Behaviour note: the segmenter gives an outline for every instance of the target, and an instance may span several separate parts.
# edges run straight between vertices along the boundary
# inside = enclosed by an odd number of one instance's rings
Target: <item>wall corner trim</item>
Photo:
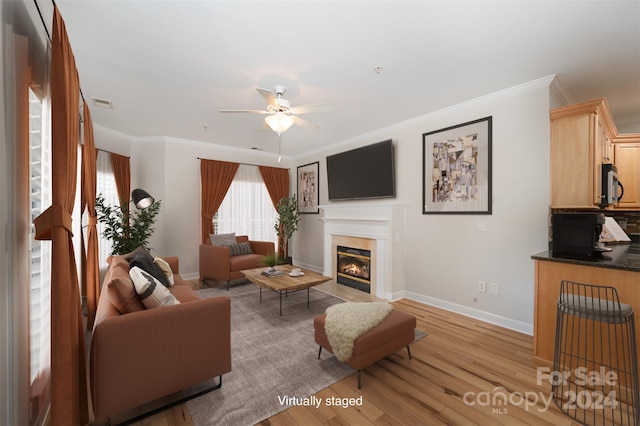
[[[571,105],[576,103],[575,99],[571,95],[562,84],[557,75],[554,75],[552,80],[550,83],[550,88],[562,101],[566,105]]]

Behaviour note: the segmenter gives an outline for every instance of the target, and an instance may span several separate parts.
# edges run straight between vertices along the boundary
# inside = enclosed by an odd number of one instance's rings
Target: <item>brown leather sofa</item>
[[[165,258],[174,273],[175,284],[168,288],[181,304],[146,309],[134,291],[127,293],[129,286],[133,286],[129,276],[129,265],[123,256],[112,256],[109,260],[110,265],[104,280],[91,339],[90,358],[90,370],[91,392],[95,422],[102,422],[119,413],[216,377],[231,371],[230,319],[230,299],[225,296],[201,299],[178,274],[178,257]]]
[[[254,269],[262,266],[260,261],[263,256],[275,252],[275,246],[273,242],[261,241],[249,241],[248,236],[236,236],[237,243],[242,243],[249,242],[252,253],[233,256],[232,257],[230,247],[221,245],[213,245],[209,242],[205,244],[201,244],[199,248],[199,276],[201,281],[208,278],[227,282],[228,289],[231,280],[242,278],[245,276],[240,271],[244,269]]]
[[[416,317],[394,308],[383,321],[357,338],[354,342],[352,357],[345,363],[357,370],[358,389],[361,389],[361,370],[392,354],[406,346],[410,360],[411,356],[409,345],[415,339]],[[318,358],[320,358],[322,347],[333,353],[331,345],[325,331],[325,325],[326,313],[314,317],[314,338],[319,347]]]

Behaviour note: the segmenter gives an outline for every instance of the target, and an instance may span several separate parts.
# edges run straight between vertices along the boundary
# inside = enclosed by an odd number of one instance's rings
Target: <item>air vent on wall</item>
[[[113,105],[111,100],[103,99],[95,97],[91,97],[92,100],[94,105],[101,108],[113,109]]]

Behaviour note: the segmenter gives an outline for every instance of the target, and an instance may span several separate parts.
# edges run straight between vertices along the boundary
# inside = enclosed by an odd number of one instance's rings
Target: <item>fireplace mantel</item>
[[[337,205],[320,205],[319,207],[323,212],[323,220],[336,218],[340,219],[369,220],[392,220],[393,209],[404,209],[409,205],[404,203],[385,203],[383,204],[367,204],[359,205],[355,204]]]
[[[404,238],[404,217],[407,204],[395,203],[374,204],[320,205],[322,215],[320,219],[324,224],[324,275],[335,277],[335,245],[332,241],[337,237],[354,237],[373,241],[375,260],[372,264],[375,279],[372,285],[372,294],[382,299],[392,299],[392,293],[404,289],[402,265],[402,242]]]

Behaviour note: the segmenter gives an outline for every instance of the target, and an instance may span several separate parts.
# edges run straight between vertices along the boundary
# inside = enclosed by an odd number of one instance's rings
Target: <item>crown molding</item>
[[[559,79],[557,75],[555,75],[550,84],[550,87],[554,94],[561,100],[564,105],[569,105],[577,103],[575,100],[562,84]]]

